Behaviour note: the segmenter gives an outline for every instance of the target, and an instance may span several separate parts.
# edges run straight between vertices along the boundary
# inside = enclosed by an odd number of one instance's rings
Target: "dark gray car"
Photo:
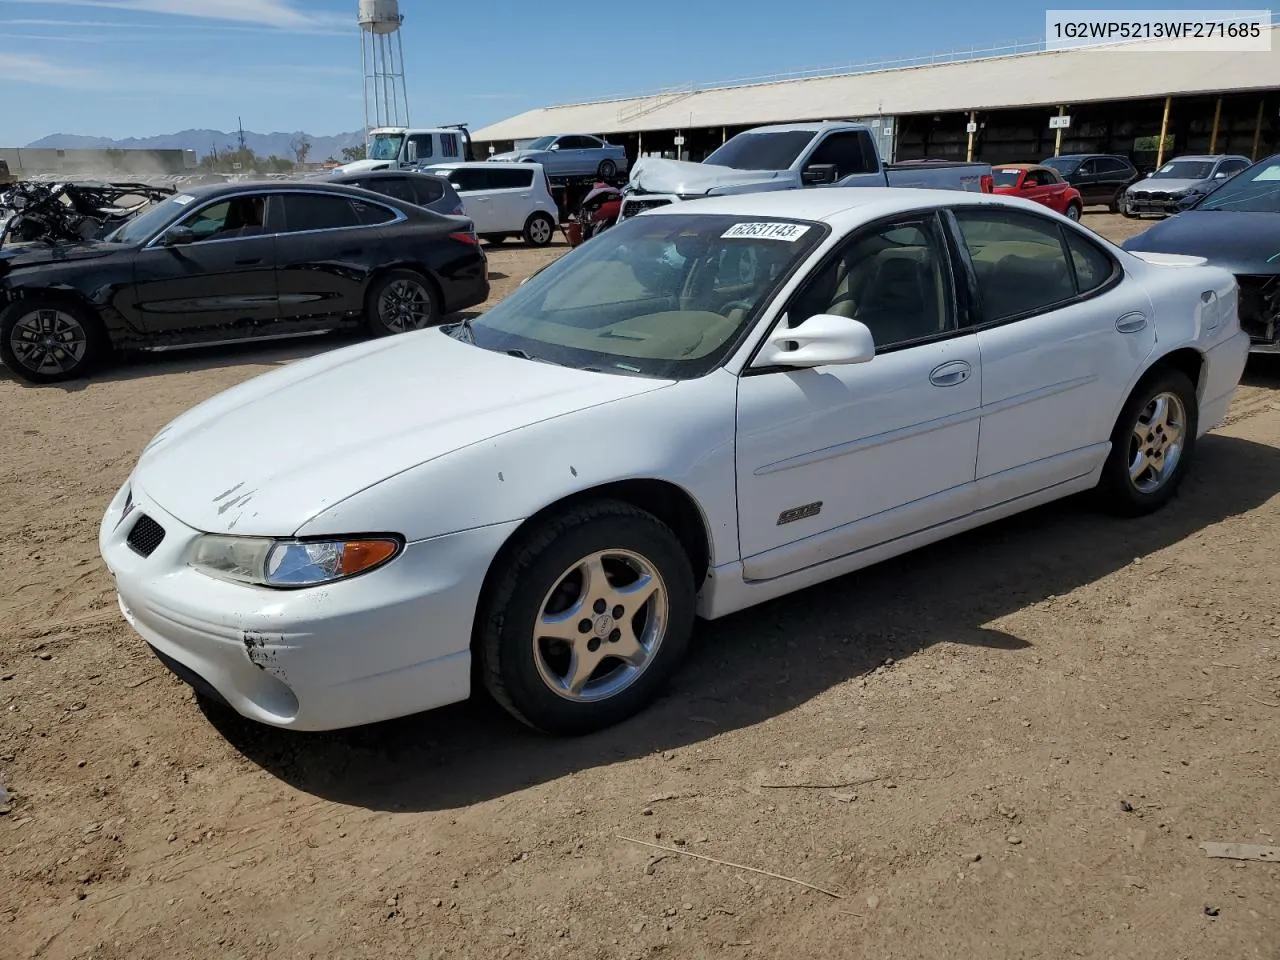
[[[465,215],[464,204],[452,185],[446,178],[435,175],[408,171],[389,170],[385,171],[370,171],[327,177],[326,182],[356,186],[425,208],[441,214],[459,216]]]
[[[1131,185],[1126,191],[1122,203],[1122,212],[1129,217],[1148,215],[1170,215],[1179,212],[1181,201],[1206,194],[1251,165],[1252,160],[1241,155],[1194,155],[1179,157],[1169,161],[1148,177]]]

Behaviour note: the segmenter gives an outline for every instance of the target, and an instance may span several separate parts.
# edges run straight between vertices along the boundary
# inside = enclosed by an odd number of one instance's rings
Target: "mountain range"
[[[143,138],[114,139],[66,134],[52,134],[26,145],[32,149],[183,149],[195,151],[200,158],[216,149],[220,152],[237,149],[239,133],[206,129],[192,130]],[[340,159],[343,148],[358,146],[364,142],[363,134],[359,131],[329,136],[314,136],[295,132],[262,134],[244,131],[245,143],[256,155],[264,157],[273,156],[292,159],[294,154],[291,144],[300,134],[313,143],[309,155],[310,160]]]

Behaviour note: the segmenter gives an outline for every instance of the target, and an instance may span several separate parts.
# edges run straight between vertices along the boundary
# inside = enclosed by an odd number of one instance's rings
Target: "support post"
[[[971,129],[967,136],[967,145],[966,162],[973,162],[973,155],[975,134]],[[976,111],[970,111],[968,121],[970,125],[976,123]]]
[[[1220,95],[1216,100],[1209,151],[1210,154],[1215,154],[1220,124],[1220,120],[1222,104],[1222,98]]]
[[[727,140],[727,126],[722,126],[722,146]]]
[[[1060,126],[1055,132],[1054,157],[1061,155],[1062,129]],[[1065,105],[1059,105],[1059,117],[1066,115],[1065,114]]]
[[[1255,129],[1252,144],[1250,159],[1256,162],[1259,148],[1261,129],[1265,102],[1265,97],[1259,101],[1255,124]]]
[[[1164,107],[1157,151],[1156,168],[1158,169],[1163,166],[1163,160],[1165,148],[1165,140],[1167,133],[1172,101],[1172,96],[1170,95],[1165,97],[1165,103]]]

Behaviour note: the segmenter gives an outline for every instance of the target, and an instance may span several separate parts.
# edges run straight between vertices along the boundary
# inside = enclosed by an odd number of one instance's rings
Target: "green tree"
[[[367,149],[365,144],[343,148],[341,152],[342,156],[344,162],[352,162],[366,159]]]

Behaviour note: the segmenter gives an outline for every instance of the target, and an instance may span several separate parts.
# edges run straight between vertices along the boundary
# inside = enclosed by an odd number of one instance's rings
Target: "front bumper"
[[[1179,212],[1178,204],[1180,197],[1171,195],[1155,197],[1149,196],[1135,197],[1127,194],[1122,201],[1122,211],[1132,216],[1154,216],[1165,217]]]
[[[400,557],[382,568],[344,582],[299,590],[277,590],[218,580],[186,565],[190,544],[200,535],[132,486],[133,509],[125,517],[126,483],[107,510],[99,532],[99,550],[115,579],[121,613],[153,650],[195,676],[174,670],[199,690],[198,679],[241,715],[273,726],[302,730],[340,729],[407,715],[465,699],[470,693],[470,636],[481,584],[494,555],[517,525],[510,523],[409,543]],[[128,535],[143,514],[165,530],[158,546],[145,557],[127,543]]]
[[[627,195],[623,198],[620,208],[618,218],[619,222],[654,208],[668,205],[672,203],[681,202],[682,197],[672,194],[655,194],[644,193]]]

